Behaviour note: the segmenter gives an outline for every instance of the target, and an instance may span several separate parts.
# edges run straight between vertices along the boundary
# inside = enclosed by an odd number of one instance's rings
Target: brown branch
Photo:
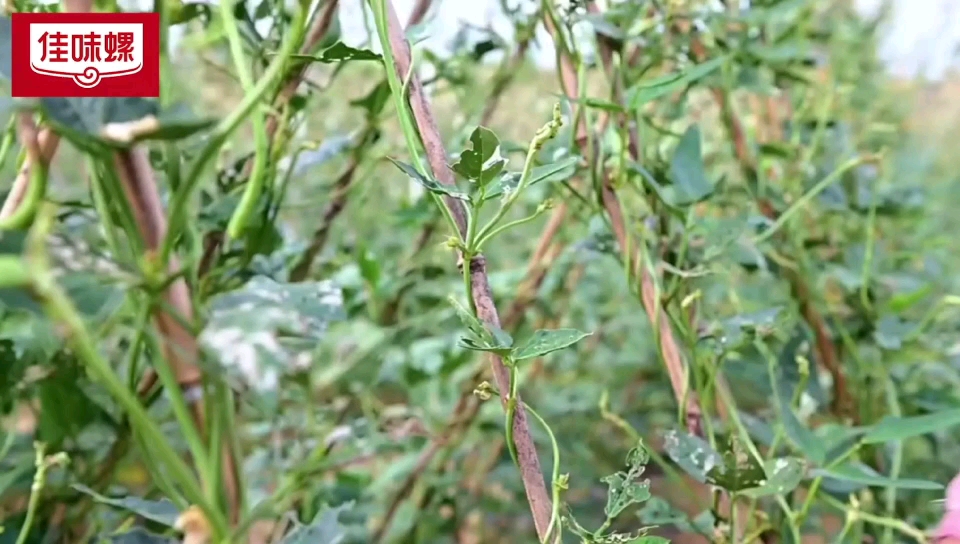
[[[36,159],[32,154],[28,154],[25,159],[16,177],[0,212],[0,219],[8,218],[14,213],[22,202],[29,188],[31,167]],[[48,129],[41,129],[37,138],[38,142],[38,156],[43,164],[49,165],[53,158],[59,143],[59,136],[55,133]]]
[[[409,28],[419,24],[422,22],[432,6],[432,0],[418,0],[411,13],[407,22],[406,27]]]
[[[418,458],[414,468],[401,484],[391,500],[372,540],[376,544],[383,538],[401,504],[412,492],[417,481],[422,477],[438,453],[473,422],[477,415],[481,404],[473,393],[473,388],[483,378],[484,371],[481,366],[476,373],[468,380],[455,408],[451,419]],[[556,245],[553,240],[566,213],[566,203],[561,203],[554,211],[529,262],[526,276],[515,298],[503,321],[505,329],[513,329],[521,319],[527,307],[532,301],[550,266],[542,262],[549,248]],[[503,64],[493,78],[493,84],[484,106],[479,125],[486,125],[490,122],[502,96],[515,77],[516,72],[523,60],[531,37],[523,37],[518,44],[518,49],[509,62]],[[396,320],[400,304],[405,294],[415,284],[411,282],[402,287],[386,306],[381,318],[384,323],[392,323]],[[439,225],[436,220],[427,223],[419,235],[408,260],[413,260],[427,245]],[[413,273],[412,268],[402,275],[407,276]]]
[[[544,540],[551,516],[551,500],[544,481],[537,452],[527,421],[526,411],[520,398],[515,398],[516,406],[513,423],[513,432],[521,476],[540,541]],[[409,101],[428,160],[435,177],[440,182],[449,186],[455,185],[454,176],[446,161],[447,155],[429,104],[425,96],[419,79],[414,73],[409,80]],[[490,325],[498,327],[502,324],[495,306],[487,275],[485,258],[479,254],[467,262],[461,262],[461,266],[467,266],[471,284],[471,295],[479,319]],[[390,44],[396,58],[395,67],[398,77],[407,77],[411,63],[411,52],[392,3],[387,1],[388,32]],[[500,392],[501,401],[505,406],[509,399],[510,378],[509,371],[498,356],[490,355],[490,362],[495,380]],[[461,235],[466,236],[466,215],[463,203],[456,199],[446,197],[446,203]]]
[[[798,270],[783,267],[783,275],[789,285],[793,297],[798,303],[800,314],[814,334],[816,359],[831,375],[833,383],[833,396],[831,410],[838,416],[848,415],[856,422],[858,418],[854,405],[854,399],[848,387],[836,346],[829,331],[826,320],[814,304],[811,290]],[[730,134],[734,149],[734,154],[746,179],[755,181],[758,177],[757,164],[748,145],[746,133],[734,111],[728,92],[724,89],[715,87],[711,89],[711,94],[721,110],[725,127]],[[768,199],[757,198],[757,207],[765,217],[775,221],[780,214]],[[707,51],[701,42],[694,37],[690,49],[699,63],[707,59]]]
[[[422,452],[415,465],[418,470],[413,470],[400,486],[388,505],[387,512],[372,541],[375,544],[383,537],[392,519],[403,500],[412,492],[415,484],[424,473],[444,446],[452,442],[470,426],[477,416],[482,405],[473,393],[475,385],[483,379],[484,368],[480,366],[470,379],[466,380],[464,389],[453,411],[453,416],[428,447]],[[542,233],[536,249],[530,258],[527,269],[527,273],[510,308],[503,319],[503,327],[508,330],[514,329],[522,320],[527,307],[534,300],[536,291],[542,283],[552,261],[562,250],[561,243],[553,241],[567,212],[566,204],[562,204],[555,208]]]
[[[479,123],[482,127],[489,125],[500,103],[500,99],[515,79],[517,73],[523,62],[532,37],[532,32],[529,36],[525,36],[517,43],[517,50],[508,62],[503,63],[492,78],[491,90],[486,99]],[[397,319],[401,303],[407,292],[415,285],[412,281],[401,287],[395,295],[384,306],[384,310],[381,315],[381,324],[393,324]],[[439,219],[435,217],[425,224],[407,261],[413,261],[426,246],[438,227]],[[403,276],[410,276],[416,271],[412,267],[401,274]]]
[[[657,294],[655,281],[647,267],[641,263],[639,248],[632,244],[619,199],[609,176],[601,188],[601,198],[624,259],[631,270],[638,270],[640,277],[641,302],[650,322],[659,329],[660,352],[665,364],[677,403],[685,402],[686,424],[690,433],[701,434],[701,421],[702,413],[695,393],[688,390],[686,366],[674,333]],[[567,97],[575,104],[579,96],[579,87],[576,68],[569,55],[563,54],[560,58],[561,85]],[[590,155],[585,118],[581,118],[577,128],[577,142],[584,156]],[[640,160],[638,139],[635,130],[630,129],[630,150],[635,160]],[[558,44],[558,30],[549,15],[544,16],[545,27]],[[602,60],[609,62],[612,54],[603,46]],[[616,92],[620,86],[614,82]],[[589,7],[596,9],[592,2]]]
[[[154,313],[154,323],[161,335],[164,357],[169,363],[178,384],[186,391],[197,391],[201,386],[202,372],[198,364],[199,356],[199,346],[193,333],[183,323],[193,323],[194,318],[190,291],[185,279],[180,278],[171,283],[164,295],[167,304],[175,314],[163,308],[157,308]],[[131,149],[117,152],[114,157],[115,168],[149,256],[154,259],[167,233],[166,216],[152,169],[145,148],[137,146]],[[240,498],[240,488],[237,479],[236,462],[226,445],[221,452],[223,464],[223,482],[229,503],[232,522],[239,518]],[[202,396],[190,399],[195,426],[202,435],[206,434],[206,420]],[[139,391],[143,394],[149,391],[156,380],[156,372],[150,368],[141,381]],[[168,264],[168,273],[178,272],[180,266],[176,257],[170,257]]]

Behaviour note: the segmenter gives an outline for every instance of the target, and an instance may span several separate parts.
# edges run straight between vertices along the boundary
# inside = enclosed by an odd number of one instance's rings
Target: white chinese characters
[[[93,88],[104,78],[137,74],[144,66],[144,30],[141,23],[32,23],[30,26],[30,67],[35,73],[48,76],[72,78],[77,85],[84,88]]]

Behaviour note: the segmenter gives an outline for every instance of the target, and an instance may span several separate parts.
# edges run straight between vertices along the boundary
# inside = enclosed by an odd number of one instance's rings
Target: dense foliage
[[[879,21],[864,20],[846,1],[754,0],[748,3],[658,0],[501,2],[512,33],[465,27],[447,55],[416,44],[430,27],[430,0],[418,2],[404,31],[390,0],[363,1],[369,41],[351,46],[340,40],[338,1],[159,2],[165,47],[161,99],[7,99],[0,171],[13,182],[0,215],[0,404],[5,420],[0,458],[0,542],[460,543],[518,542],[646,543],[671,542],[921,542],[943,514],[943,488],[960,460],[955,274],[960,264],[949,248],[955,170],[908,124],[910,112],[875,58]],[[115,1],[13,2],[10,10],[120,11]],[[543,71],[528,64],[528,52],[539,43],[556,44],[557,70]],[[10,22],[0,23],[0,71],[9,72]]]

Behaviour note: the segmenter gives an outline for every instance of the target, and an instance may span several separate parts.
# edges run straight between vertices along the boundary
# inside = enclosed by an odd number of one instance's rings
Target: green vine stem
[[[172,447],[156,423],[99,352],[95,342],[91,337],[83,320],[66,294],[55,281],[46,252],[46,240],[53,224],[53,205],[42,207],[28,236],[25,260],[10,256],[0,257],[0,271],[10,273],[2,275],[7,285],[12,286],[9,278],[24,280],[19,286],[30,288],[51,318],[62,325],[69,343],[93,379],[100,382],[109,393],[125,410],[135,431],[154,454],[162,460],[170,475],[190,503],[200,506],[211,525],[215,537],[218,541],[227,533],[227,524],[223,515],[206,499],[196,478],[186,463]]]
[[[19,114],[18,130],[23,147],[26,152],[26,157],[29,162],[29,175],[27,189],[23,199],[10,215],[0,219],[0,230],[16,230],[28,228],[36,213],[46,193],[48,173],[48,167],[43,157],[38,137],[38,132],[32,118],[32,113],[25,112]]]
[[[246,93],[241,103],[215,127],[209,139],[198,155],[182,184],[173,195],[169,213],[169,229],[161,247],[160,255],[162,263],[167,263],[175,242],[185,227],[187,208],[194,193],[209,163],[217,156],[224,144],[239,126],[268,94],[274,89],[288,65],[288,61],[302,42],[306,31],[307,10],[299,3],[291,26],[293,30],[286,39],[277,53],[254,87]]]
[[[61,452],[49,457],[45,455],[46,444],[38,442],[35,446],[36,455],[35,462],[36,470],[31,487],[31,491],[24,522],[17,537],[16,544],[25,544],[28,539],[39,505],[42,492],[45,485],[48,470],[55,466],[66,464],[69,460],[66,453]]]
[[[252,121],[255,138],[255,153],[247,184],[238,206],[231,217],[226,232],[229,239],[235,239],[240,237],[252,214],[263,189],[265,168],[269,155],[270,143],[264,118],[256,108],[252,113]],[[231,55],[245,94],[255,93],[255,83],[243,51],[243,46],[237,25],[233,15],[234,1],[223,0],[219,2],[221,18],[228,41]],[[301,27],[306,21],[300,21]]]

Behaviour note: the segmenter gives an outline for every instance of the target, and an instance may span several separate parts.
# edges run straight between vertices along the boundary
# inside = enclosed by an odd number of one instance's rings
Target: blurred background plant
[[[441,0],[417,2],[401,21],[388,0],[362,2],[364,40],[343,42],[343,16],[356,7],[337,0],[158,3],[165,45],[161,99],[6,99],[1,178],[13,180],[0,220],[0,408],[5,416],[0,454],[0,542],[374,542],[486,544],[497,542],[919,542],[943,515],[943,487],[960,466],[960,361],[956,338],[958,260],[949,243],[958,221],[949,202],[957,185],[951,83],[908,82],[889,75],[877,53],[887,9],[867,18],[848,1],[503,1],[497,29],[464,25],[443,50],[423,45]],[[125,9],[112,1],[48,3],[13,0],[9,11]],[[530,52],[555,43],[555,70],[533,64]],[[0,50],[9,56],[10,20],[3,19]]]

